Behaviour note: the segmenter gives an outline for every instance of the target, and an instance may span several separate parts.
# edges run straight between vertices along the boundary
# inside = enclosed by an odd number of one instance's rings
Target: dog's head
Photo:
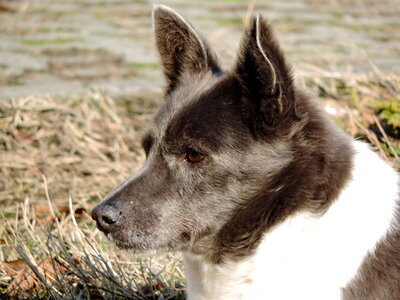
[[[269,26],[260,16],[253,18],[243,38],[237,61],[233,69],[226,72],[222,71],[213,53],[205,41],[186,20],[174,11],[164,6],[155,7],[153,14],[156,41],[167,82],[165,101],[144,137],[142,142],[147,158],[141,169],[118,187],[100,204],[94,209],[92,214],[99,228],[119,246],[140,253],[155,251],[183,250],[196,246],[206,239],[213,239],[235,212],[246,205],[246,201],[255,195],[266,182],[291,161],[292,153],[290,146],[283,141],[295,132],[301,122],[295,108],[295,94],[291,74],[278,45]]]

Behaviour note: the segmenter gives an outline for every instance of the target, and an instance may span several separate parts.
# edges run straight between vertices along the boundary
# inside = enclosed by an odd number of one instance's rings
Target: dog
[[[231,70],[222,70],[213,51],[194,27],[179,14],[167,6],[156,6],[153,11],[155,38],[167,84],[164,102],[142,140],[146,160],[142,168],[113,191],[91,213],[98,227],[119,247],[141,255],[170,251],[182,251],[186,274],[188,299],[255,299],[286,300],[373,299],[377,300],[400,299],[400,240],[399,175],[365,144],[354,140],[335,125],[317,105],[312,96],[295,83],[289,66],[270,26],[260,15],[253,17],[244,34],[236,62]]]

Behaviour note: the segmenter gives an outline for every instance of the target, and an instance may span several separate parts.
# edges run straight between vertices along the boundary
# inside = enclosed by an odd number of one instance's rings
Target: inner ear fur
[[[153,19],[155,34],[156,45],[160,54],[161,61],[167,82],[167,94],[173,91],[181,82],[184,75],[196,74],[209,71],[220,74],[221,70],[217,63],[215,56],[203,38],[199,35],[191,24],[175,11],[168,7],[161,5],[155,7],[153,11]]]
[[[282,51],[269,24],[259,15],[252,19],[249,27],[245,33],[242,41],[238,59],[234,71],[241,80],[244,92],[243,101],[244,109],[248,114],[248,118],[252,120],[252,127],[256,134],[265,132],[274,127],[284,119],[291,115],[295,115],[295,102],[293,81],[290,67],[287,65]]]

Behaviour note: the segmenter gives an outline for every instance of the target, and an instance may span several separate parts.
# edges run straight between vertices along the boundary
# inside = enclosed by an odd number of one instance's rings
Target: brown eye
[[[202,161],[206,156],[207,155],[198,152],[192,149],[188,149],[186,153],[185,160],[191,163],[197,163]]]

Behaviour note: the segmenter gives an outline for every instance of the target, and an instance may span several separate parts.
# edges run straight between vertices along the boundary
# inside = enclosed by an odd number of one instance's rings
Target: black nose
[[[95,207],[92,211],[92,218],[96,221],[97,225],[98,228],[105,233],[107,233],[111,232],[117,223],[121,215],[121,210],[116,207],[116,206],[106,203],[102,203]]]

